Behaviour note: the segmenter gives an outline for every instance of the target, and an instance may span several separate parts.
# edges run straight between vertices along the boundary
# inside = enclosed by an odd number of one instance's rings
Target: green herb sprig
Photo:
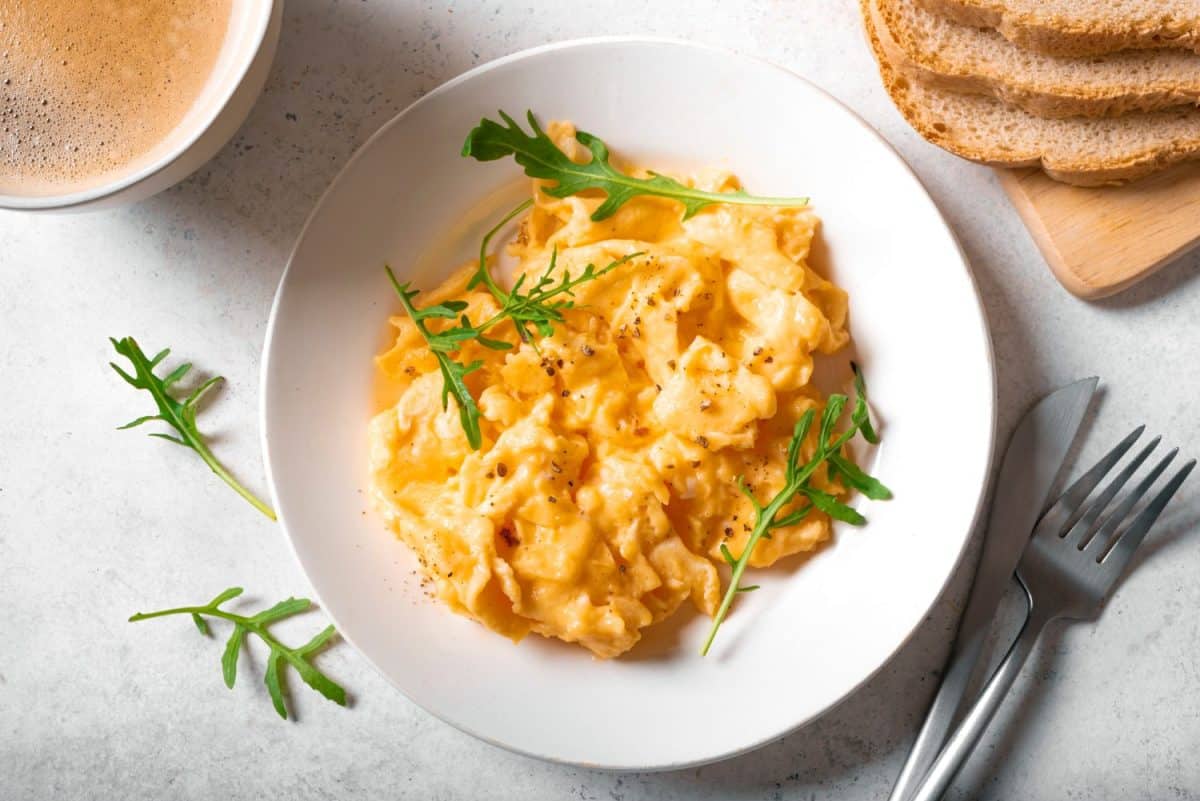
[[[860,513],[830,494],[812,487],[809,481],[824,464],[830,478],[838,478],[870,499],[885,500],[892,497],[891,491],[879,481],[866,473],[843,455],[843,447],[858,433],[869,443],[878,443],[878,436],[871,423],[864,380],[856,365],[852,365],[855,375],[856,398],[850,417],[850,427],[835,438],[834,429],[848,402],[847,395],[830,394],[820,424],[817,447],[811,458],[801,463],[800,450],[815,420],[815,411],[809,408],[795,424],[788,448],[784,487],[764,506],[739,476],[738,487],[750,500],[755,511],[755,523],[740,556],[735,557],[723,542],[719,550],[732,570],[730,584],[714,618],[701,651],[706,656],[737,594],[757,589],[757,585],[741,586],[741,580],[755,547],[762,538],[770,538],[772,530],[798,524],[814,509],[825,513],[834,519],[857,526],[867,522]],[[788,512],[783,511],[792,501],[800,501],[800,505]]]
[[[451,356],[471,340],[494,351],[512,349],[511,343],[485,336],[486,332],[502,321],[511,321],[522,341],[534,342],[534,332],[543,337],[553,335],[554,324],[564,322],[563,312],[575,307],[574,290],[581,285],[596,280],[641,254],[628,254],[599,269],[590,263],[575,277],[567,270],[557,279],[553,274],[557,265],[557,250],[553,251],[545,272],[526,290],[525,275],[520,275],[507,293],[496,283],[489,270],[487,252],[491,239],[508,222],[531,205],[532,201],[526,201],[508,214],[486,234],[482,242],[477,270],[468,283],[468,290],[482,283],[502,306],[493,316],[476,325],[463,313],[469,304],[461,300],[449,300],[419,308],[413,303],[420,290],[412,289],[410,282],[400,283],[390,268],[385,266],[385,271],[406,312],[436,358],[443,379],[442,406],[446,409],[450,395],[454,397],[459,410],[460,421],[472,450],[481,448],[480,410],[465,381],[467,375],[482,367],[483,361],[477,360],[464,364]],[[457,319],[458,324],[440,331],[431,331],[426,323],[429,319]]]
[[[809,199],[797,197],[757,197],[744,192],[710,192],[688,187],[673,179],[657,173],[651,173],[649,178],[638,178],[626,175],[611,165],[608,146],[597,137],[584,131],[576,131],[575,138],[591,152],[592,160],[583,165],[571,160],[540,127],[531,110],[526,115],[533,134],[526,133],[517,122],[501,110],[499,115],[504,124],[485,118],[469,134],[462,148],[462,155],[481,161],[491,161],[513,156],[529,177],[555,181],[556,185],[543,187],[543,191],[556,198],[564,198],[590,189],[604,192],[607,198],[591,215],[592,221],[601,221],[611,216],[630,199],[640,196],[652,196],[672,199],[684,205],[684,221],[709,205],[722,204],[798,207],[807,205]]]
[[[224,603],[242,594],[242,587],[233,587],[222,592],[206,605],[173,608],[149,613],[138,613],[128,618],[130,622],[181,614],[189,615],[200,633],[206,637],[212,635],[205,616],[227,620],[234,625],[221,659],[224,682],[230,689],[234,687],[240,650],[248,634],[254,634],[270,648],[264,680],[274,707],[280,717],[287,719],[288,715],[280,680],[280,671],[285,664],[293,667],[304,682],[326,698],[342,706],[346,706],[345,690],[313,665],[309,659],[337,634],[333,625],[327,627],[301,647],[290,648],[281,643],[268,629],[269,625],[282,619],[307,611],[312,603],[304,598],[290,598],[252,616],[240,615],[218,608]]]
[[[133,376],[111,361],[111,368],[132,387],[149,392],[158,408],[158,414],[142,416],[120,427],[119,430],[129,429],[153,421],[161,421],[173,428],[177,435],[156,432],[149,435],[189,448],[198,454],[214,473],[269,519],[276,520],[275,512],[246,488],[230,474],[211,452],[196,423],[199,402],[212,387],[224,379],[220,376],[212,377],[204,382],[181,401],[171,394],[171,388],[191,370],[191,363],[180,364],[164,377],[158,377],[154,371],[170,353],[170,349],[163,349],[149,359],[131,336],[120,339],[109,338],[117,353],[127,358],[134,368]]]

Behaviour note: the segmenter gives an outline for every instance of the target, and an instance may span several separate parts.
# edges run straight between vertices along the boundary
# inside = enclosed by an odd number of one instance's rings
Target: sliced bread
[[[885,87],[908,122],[926,139],[964,158],[1002,167],[1039,166],[1054,179],[1082,186],[1117,185],[1180,162],[1200,158],[1200,111],[1189,109],[1135,113],[1115,118],[1088,118],[1048,119],[1035,116],[987,96],[959,93],[933,87],[899,73],[891,64],[876,34],[870,0],[861,0],[865,27],[876,56]]]
[[[1129,48],[1185,48],[1200,52],[1200,3],[1195,0],[921,0],[929,9],[948,16],[963,24],[997,29],[1007,38],[1025,48],[1061,56],[1083,56],[1103,54]]]
[[[1131,111],[1147,111],[1200,103],[1200,55],[1178,49],[1132,50],[1095,58],[1056,57],[1024,50],[993,30],[962,25],[923,7],[917,0],[874,0],[872,12],[877,36],[894,68],[931,86],[957,91],[991,95],[1043,117],[1090,116],[1113,116]]]

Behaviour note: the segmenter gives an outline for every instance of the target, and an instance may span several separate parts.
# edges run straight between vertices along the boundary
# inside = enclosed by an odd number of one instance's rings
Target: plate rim
[[[980,288],[962,244],[922,180],[896,148],[858,112],[812,80],[772,60],[733,48],[674,37],[634,35],[604,35],[573,38],[522,49],[483,63],[449,79],[410,103],[378,128],[354,152],[321,193],[297,235],[276,288],[267,320],[259,373],[259,433],[265,477],[270,495],[289,549],[322,610],[337,629],[339,636],[392,687],[425,713],[463,733],[511,753],[551,763],[608,772],[664,772],[698,767],[738,757],[777,741],[817,721],[837,709],[878,675],[910,643],[932,610],[937,606],[960,569],[981,521],[990,491],[997,453],[998,393],[995,348]],[[602,765],[535,752],[499,740],[440,714],[413,697],[346,633],[309,576],[278,500],[267,422],[270,393],[269,377],[272,351],[283,290],[296,257],[313,224],[335,188],[366,153],[387,132],[420,106],[474,77],[515,62],[553,51],[606,44],[636,44],[665,45],[693,49],[755,62],[805,84],[847,113],[917,184],[953,244],[970,287],[985,350],[989,385],[987,417],[989,421],[985,466],[967,529],[949,572],[914,626],[876,667],[820,711],[795,722],[791,726],[736,748],[694,759],[661,764]]]

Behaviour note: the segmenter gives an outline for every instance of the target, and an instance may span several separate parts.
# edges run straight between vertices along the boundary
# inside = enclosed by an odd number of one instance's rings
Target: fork
[[[1191,459],[1171,477],[1164,487],[1134,516],[1135,506],[1154,486],[1179,452],[1176,448],[1162,458],[1101,522],[1102,515],[1162,440],[1156,436],[1091,500],[1091,495],[1145,431],[1143,425],[1132,432],[1064,492],[1039,521],[1017,567],[1017,577],[1028,601],[1028,616],[1022,630],[972,708],[963,719],[910,801],[935,801],[944,793],[996,712],[1048,622],[1060,617],[1075,620],[1094,619],[1143,539],[1197,462]]]

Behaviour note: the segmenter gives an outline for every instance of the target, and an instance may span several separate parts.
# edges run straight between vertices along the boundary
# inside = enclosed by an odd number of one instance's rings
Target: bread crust
[[[871,13],[880,44],[894,68],[931,86],[951,91],[989,95],[1041,117],[1058,118],[1074,116],[1103,117],[1189,105],[1200,105],[1200,70],[1193,76],[1161,79],[1150,85],[1135,79],[1117,83],[1084,85],[1064,82],[1049,85],[1019,72],[990,72],[984,59],[973,59],[965,63],[947,58],[942,52],[921,47],[906,31],[896,0],[876,0],[871,5]],[[1142,51],[1121,55],[1127,61],[1159,58],[1155,53]],[[996,48],[1016,48],[1012,43],[994,34]]]
[[[874,0],[860,0],[865,30],[878,64],[884,85],[901,114],[927,140],[958,156],[994,167],[1039,167],[1056,180],[1080,186],[1099,186],[1120,185],[1185,161],[1200,159],[1200,111],[1194,112],[1197,124],[1195,136],[1160,147],[1151,145],[1105,159],[1089,158],[1083,155],[1049,150],[1044,147],[1023,146],[1018,141],[999,132],[993,147],[985,148],[971,145],[956,135],[954,127],[929,118],[911,94],[920,90],[913,79],[897,71],[891,64],[876,32],[872,8]],[[991,98],[973,98],[976,103],[1000,103]],[[1027,115],[1030,124],[1038,124],[1040,118]],[[952,102],[955,97],[970,98],[950,92],[947,99]],[[1026,114],[1015,109],[1012,114]],[[928,88],[923,91],[942,91]]]
[[[1056,56],[1077,57],[1101,55],[1127,49],[1184,48],[1200,53],[1200,8],[1191,17],[1179,18],[1163,17],[1130,25],[1130,21],[1119,17],[1085,19],[1056,14],[1050,11],[1013,9],[1006,5],[1005,0],[920,0],[926,7],[965,25],[993,28],[1020,47]]]

